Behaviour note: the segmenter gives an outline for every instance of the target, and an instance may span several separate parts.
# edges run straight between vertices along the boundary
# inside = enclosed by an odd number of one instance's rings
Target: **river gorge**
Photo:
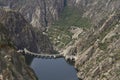
[[[0,80],[81,80],[79,79],[86,80],[120,80],[120,0],[0,0]],[[61,54],[56,54],[59,52]]]

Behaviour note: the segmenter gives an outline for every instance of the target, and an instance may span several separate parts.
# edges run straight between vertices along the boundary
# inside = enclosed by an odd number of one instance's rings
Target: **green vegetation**
[[[111,37],[111,41],[113,41],[115,39],[119,40],[118,39],[120,38],[120,34],[117,34]]]
[[[113,30],[116,25],[118,25],[118,19],[113,19],[113,20],[108,22],[105,27],[107,28],[103,29],[105,30],[101,32],[100,35],[100,40],[101,40],[112,30]],[[109,17],[105,18],[106,19]]]
[[[99,43],[99,48],[102,50],[106,50],[108,45],[107,43]]]
[[[116,70],[117,77],[118,76],[120,75],[120,70],[118,70],[120,69]],[[120,79],[120,78],[119,77],[119,79]]]
[[[63,11],[61,15],[60,14],[60,19],[53,24],[53,26],[62,26],[59,28],[66,28],[66,29],[70,27],[71,26],[84,27],[82,28],[86,27],[90,27],[91,24],[90,23],[89,19],[86,18],[82,18],[80,12],[76,9],[70,7],[66,7]]]
[[[85,18],[82,18],[80,12],[76,9],[70,7],[66,7],[63,11],[61,15],[60,13],[60,17],[59,20],[54,22],[54,23],[49,29],[48,34],[51,40],[51,41],[55,41],[53,43],[59,47],[61,48],[68,44],[71,40],[72,42],[72,37],[73,33],[70,32],[71,28],[71,26],[83,28],[90,28],[91,25],[89,19]]]
[[[109,27],[111,28],[108,28],[101,33],[100,36],[100,40],[102,40],[113,28],[114,27]]]
[[[1,32],[5,34],[7,30],[5,28],[1,22],[0,25],[0,34]]]
[[[61,48],[69,43],[72,39],[72,33],[67,30],[68,29],[64,30],[61,30],[57,28],[51,28],[48,34],[49,34],[50,39],[53,41],[56,41],[52,43],[54,43],[54,44],[60,48]]]
[[[11,41],[10,40],[7,32],[9,31],[4,27],[2,23],[0,23],[0,49],[2,47],[9,46],[13,48],[15,48],[15,47]]]

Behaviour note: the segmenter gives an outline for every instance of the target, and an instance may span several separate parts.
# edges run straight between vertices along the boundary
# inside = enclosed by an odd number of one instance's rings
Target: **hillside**
[[[10,10],[11,11],[6,11],[2,9],[0,11],[0,17],[1,15],[0,21],[8,31],[9,32],[5,32],[9,34],[7,35],[9,38],[17,48],[17,49],[21,49],[26,48],[34,52],[39,52],[43,53],[41,52],[48,53],[53,53],[53,50],[52,45],[47,36],[42,34],[43,33],[39,31],[31,26],[24,18],[19,12],[15,12]]]
[[[32,69],[30,69],[28,65],[26,65],[25,59],[23,55],[16,52],[18,51],[16,50],[14,44],[13,46],[12,42],[8,39],[7,34],[8,36],[7,29],[5,29],[5,28],[0,22],[0,79],[3,80],[29,80],[27,79],[32,80],[37,80],[37,79],[35,75],[35,74]]]
[[[12,10],[20,12],[30,24],[34,26],[29,30],[26,31],[28,35],[30,30],[31,32],[35,26],[42,35],[42,33],[46,32],[48,33],[44,33],[48,35],[52,43],[53,43],[54,49],[65,55],[74,55],[78,58],[75,62],[75,67],[78,71],[78,77],[84,80],[120,80],[120,71],[119,73],[120,67],[120,63],[119,65],[120,59],[119,55],[120,53],[120,17],[120,0],[34,0],[36,1],[31,0],[27,0],[23,1],[19,0],[10,0],[12,1],[6,0],[0,0],[0,6],[5,9],[12,9]],[[8,20],[3,18],[2,23],[6,22]],[[49,46],[51,51],[52,50],[51,46]],[[44,44],[46,42],[42,42],[44,46]],[[30,46],[28,48],[33,49]],[[13,15],[14,13],[9,12]],[[41,48],[44,50],[44,47]],[[25,39],[29,39],[28,37]],[[48,43],[49,39],[47,39]]]

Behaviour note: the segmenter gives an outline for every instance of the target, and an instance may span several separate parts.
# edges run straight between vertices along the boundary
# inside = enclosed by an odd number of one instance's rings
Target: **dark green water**
[[[68,64],[65,60],[66,59],[61,58],[57,59],[48,59],[34,58],[30,66],[31,66],[31,67],[35,72],[37,76],[39,79],[40,80],[78,80],[76,73],[77,73],[74,67]]]

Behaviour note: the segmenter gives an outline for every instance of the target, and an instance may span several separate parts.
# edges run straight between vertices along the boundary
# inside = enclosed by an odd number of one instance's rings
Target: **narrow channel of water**
[[[34,58],[30,66],[35,72],[39,80],[78,80],[76,73],[77,75],[77,72],[74,67],[70,65],[66,62],[64,58],[52,59],[48,59]]]

